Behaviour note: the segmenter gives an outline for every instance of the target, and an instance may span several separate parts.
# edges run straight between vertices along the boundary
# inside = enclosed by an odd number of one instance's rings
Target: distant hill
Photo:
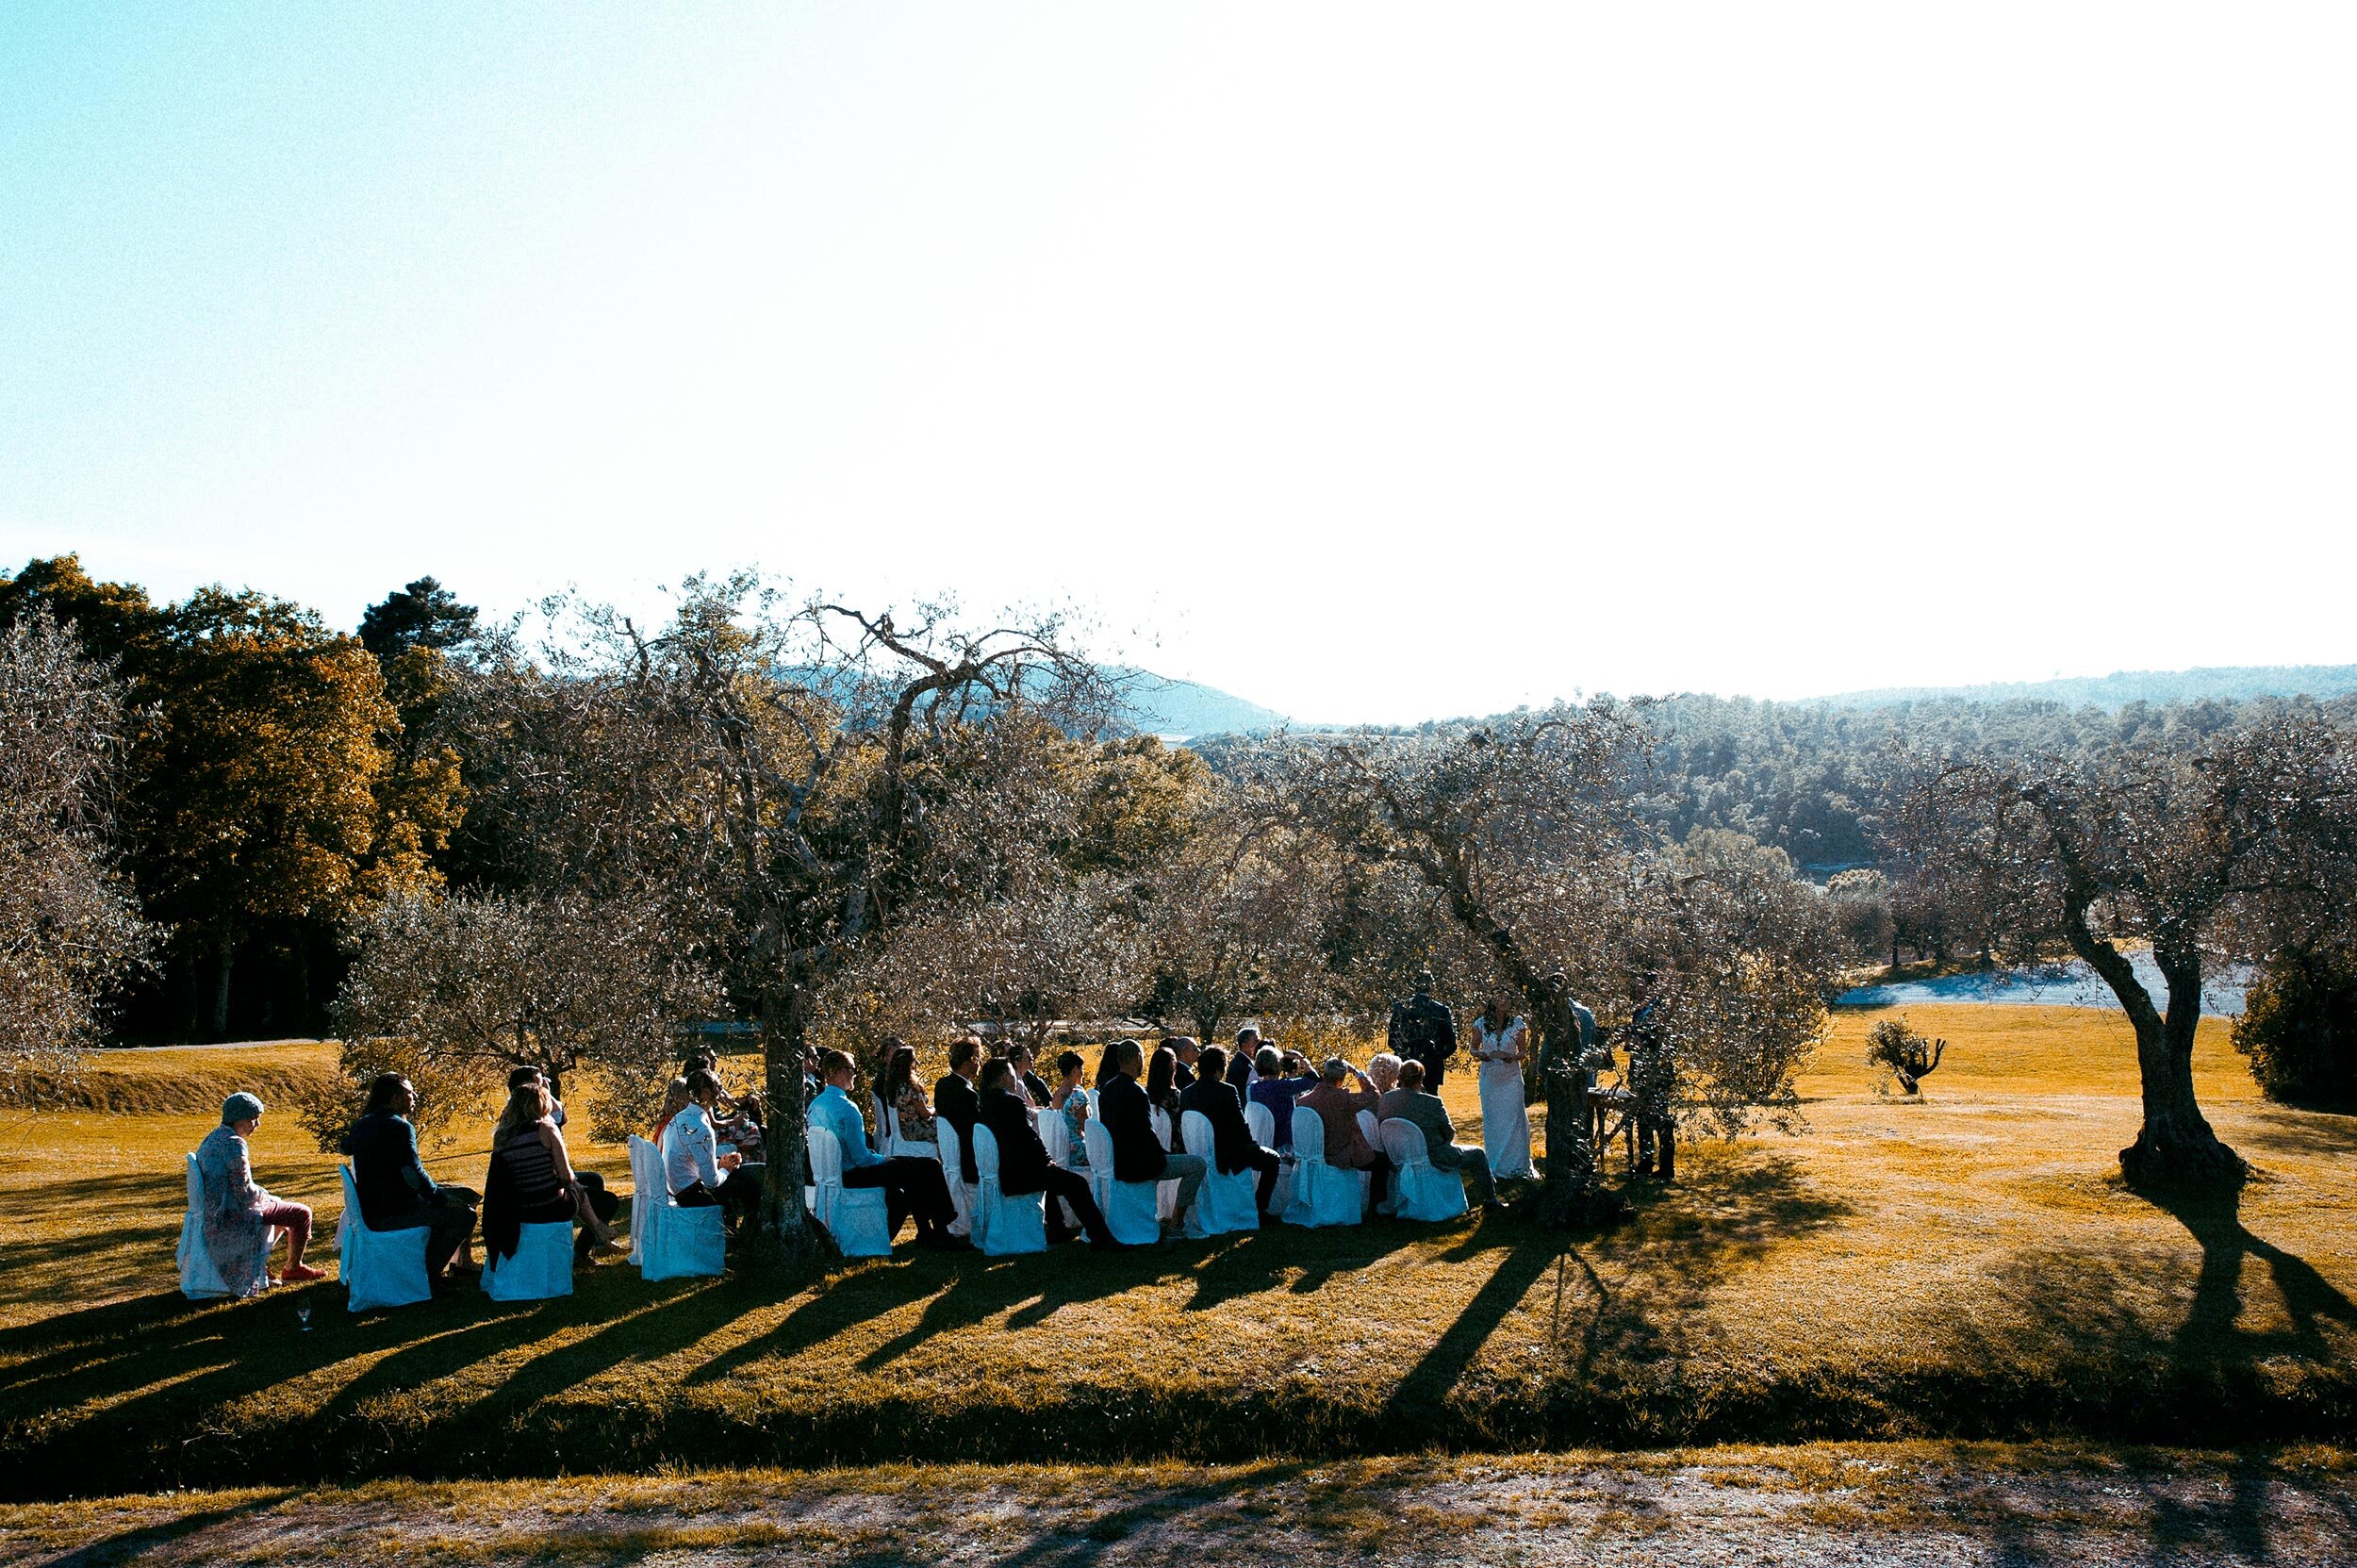
[[[1935,699],[1991,701],[2036,700],[2116,710],[2133,701],[2159,703],[2205,700],[2239,700],[2266,696],[2307,696],[2321,700],[2357,692],[2357,665],[2202,668],[2177,671],[2124,671],[2104,676],[1955,686],[1884,688],[1843,693],[1812,700],[1832,706],[1871,707]]]
[[[1196,682],[1166,678],[1140,669],[1110,666],[1108,673],[1126,684],[1122,719],[1144,733],[1189,737],[1269,731],[1286,724],[1286,715]]]

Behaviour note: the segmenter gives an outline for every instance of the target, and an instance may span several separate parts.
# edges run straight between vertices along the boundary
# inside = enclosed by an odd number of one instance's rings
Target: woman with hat
[[[265,1112],[264,1103],[252,1093],[239,1092],[223,1101],[221,1125],[201,1141],[196,1153],[206,1203],[201,1225],[206,1252],[234,1296],[257,1296],[272,1282],[263,1242],[272,1227],[283,1228],[288,1237],[288,1260],[279,1280],[296,1282],[322,1279],[325,1273],[302,1262],[313,1226],[309,1207],[277,1198],[254,1182],[248,1143]]]

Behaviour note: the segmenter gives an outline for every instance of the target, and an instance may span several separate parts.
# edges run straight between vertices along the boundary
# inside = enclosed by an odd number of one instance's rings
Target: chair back
[[[1157,1106],[1151,1109],[1149,1119],[1157,1143],[1166,1150],[1169,1147],[1171,1129],[1170,1115],[1166,1109]]]
[[[805,1129],[809,1165],[813,1184],[821,1187],[840,1185],[843,1161],[840,1141],[829,1128],[811,1122]]]
[[[955,1125],[945,1116],[936,1120],[937,1146],[946,1179],[953,1188],[963,1183],[963,1145]]]
[[[205,1192],[201,1167],[197,1157],[193,1152],[186,1156],[187,1177],[187,1199],[189,1211],[201,1216],[204,1213]]]
[[[998,1145],[995,1133],[986,1126],[978,1121],[974,1129],[975,1159],[978,1181],[996,1184],[998,1180],[1000,1161]]]
[[[1209,1159],[1214,1156],[1216,1143],[1215,1132],[1207,1116],[1199,1111],[1183,1110],[1180,1118],[1180,1130],[1183,1145],[1188,1154]]]
[[[1385,1118],[1379,1124],[1380,1147],[1394,1166],[1402,1168],[1430,1164],[1427,1141],[1421,1128],[1402,1118]]]
[[[1255,1142],[1265,1148],[1275,1146],[1276,1123],[1274,1114],[1266,1105],[1258,1101],[1252,1101],[1245,1106],[1244,1114],[1248,1128]]]
[[[870,1142],[875,1151],[888,1156],[896,1152],[898,1140],[897,1119],[882,1096],[871,1092],[871,1109],[874,1114],[874,1131]]]
[[[1056,1165],[1069,1167],[1071,1164],[1071,1147],[1069,1125],[1061,1111],[1046,1110],[1039,1113],[1037,1125],[1040,1138],[1050,1162]],[[1092,1128],[1097,1126],[1093,1117],[1086,1125]]]
[[[1111,1180],[1114,1168],[1114,1152],[1110,1135],[1101,1122],[1092,1117],[1083,1126],[1083,1138],[1088,1164],[1093,1173]]]
[[[1360,1110],[1355,1114],[1362,1135],[1371,1146],[1376,1146],[1378,1135],[1378,1121],[1373,1110]]]
[[[1293,1114],[1293,1151],[1297,1163],[1305,1164],[1325,1164],[1325,1131],[1322,1117],[1313,1107],[1295,1105]]]

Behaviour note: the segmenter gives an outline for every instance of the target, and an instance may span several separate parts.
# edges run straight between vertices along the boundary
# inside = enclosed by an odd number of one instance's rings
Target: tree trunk
[[[226,1040],[229,1030],[229,1006],[232,976],[236,955],[235,938],[224,934],[216,946],[212,993],[209,1005],[208,1034],[214,1041]]]
[[[765,992],[760,1000],[765,1063],[766,1163],[758,1227],[745,1252],[749,1264],[795,1275],[840,1256],[832,1239],[817,1226],[805,1206],[803,1179],[806,1166],[805,1111],[802,1065],[807,1010],[803,987],[789,982],[782,993]]]
[[[2188,945],[2156,944],[2155,956],[2169,992],[2166,1015],[2156,1006],[2126,958],[2108,941],[2093,936],[2083,903],[2068,908],[2064,927],[2074,949],[2095,969],[2119,999],[2135,1032],[2143,1114],[2138,1138],[2118,1156],[2123,1176],[2135,1186],[2238,1182],[2248,1172],[2244,1161],[2217,1137],[2199,1109],[2191,1071],[2191,1056],[2200,1011],[2201,964],[2199,951]]]

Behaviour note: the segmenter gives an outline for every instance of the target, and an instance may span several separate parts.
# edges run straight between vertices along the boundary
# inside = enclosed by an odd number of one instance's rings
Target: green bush
[[[2253,1075],[2268,1098],[2307,1104],[2357,1105],[2357,976],[2347,964],[2309,957],[2293,957],[2273,962],[2249,991],[2246,1014],[2233,1025],[2233,1043],[2250,1060]]]

